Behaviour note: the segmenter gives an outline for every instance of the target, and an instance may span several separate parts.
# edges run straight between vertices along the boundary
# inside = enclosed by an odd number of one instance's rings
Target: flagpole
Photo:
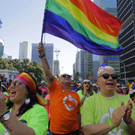
[[[46,13],[44,9],[44,15],[42,27],[41,39],[41,43],[43,43],[43,36],[45,31],[45,27],[46,17]],[[45,0],[45,8],[46,6],[47,0],[46,2]]]
[[[43,43],[43,31],[41,34],[41,43]]]

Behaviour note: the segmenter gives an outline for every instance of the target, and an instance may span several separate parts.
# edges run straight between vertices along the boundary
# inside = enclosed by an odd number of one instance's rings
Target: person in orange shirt
[[[48,86],[50,97],[50,109],[51,113],[50,128],[51,135],[59,134],[60,135],[80,135],[80,131],[82,131],[78,129],[81,127],[80,122],[81,124],[80,115],[80,107],[81,105],[79,97],[77,93],[71,91],[71,76],[67,74],[62,74],[59,80],[59,84],[57,81],[50,71],[49,67],[45,54],[45,49],[42,43],[39,43],[38,49],[39,55],[44,72],[46,76]]]

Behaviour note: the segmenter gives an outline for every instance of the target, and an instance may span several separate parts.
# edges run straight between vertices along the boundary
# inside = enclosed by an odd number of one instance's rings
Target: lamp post
[[[124,70],[124,74],[125,86],[127,84],[126,73],[126,66],[123,61],[120,62],[123,64]]]

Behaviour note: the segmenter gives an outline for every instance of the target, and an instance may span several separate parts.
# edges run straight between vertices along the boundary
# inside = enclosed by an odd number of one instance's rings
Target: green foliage
[[[0,57],[0,69],[13,70],[19,71],[20,73],[25,72],[30,73],[30,72],[34,73],[35,77],[36,77],[38,82],[42,82],[40,81],[45,79],[44,77],[44,73],[42,68],[40,64],[34,61],[35,62],[30,62],[30,60],[28,59],[24,59],[22,63],[20,60],[21,59],[14,59],[10,60],[3,58]]]

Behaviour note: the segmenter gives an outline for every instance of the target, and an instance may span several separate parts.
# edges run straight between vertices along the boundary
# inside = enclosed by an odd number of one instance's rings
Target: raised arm
[[[50,86],[54,80],[55,78],[52,74],[50,70],[49,65],[46,58],[45,53],[45,49],[43,43],[39,43],[38,50],[39,56],[41,60],[41,64],[43,68],[47,81],[48,86]]]

